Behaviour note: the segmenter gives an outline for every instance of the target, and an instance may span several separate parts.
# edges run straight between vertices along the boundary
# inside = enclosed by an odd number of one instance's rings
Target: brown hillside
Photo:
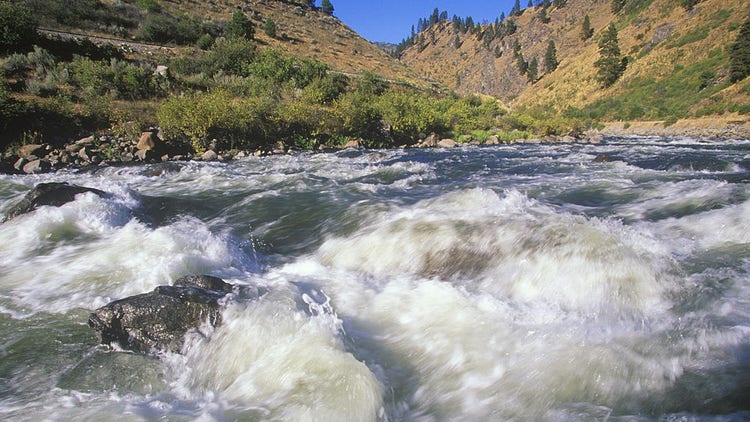
[[[174,16],[185,15],[205,21],[221,23],[229,21],[235,11],[242,10],[255,24],[255,38],[261,46],[280,48],[295,56],[318,60],[329,65],[334,70],[350,74],[360,74],[364,72],[372,72],[381,77],[394,81],[402,81],[420,86],[425,86],[423,79],[405,65],[394,59],[373,44],[364,39],[334,16],[330,16],[316,9],[310,8],[305,1],[296,0],[254,0],[236,1],[232,0],[196,1],[173,0],[157,2],[160,8],[159,12]],[[274,19],[277,29],[277,38],[271,38],[264,33],[264,24],[268,18]],[[112,36],[105,27],[97,31],[87,31],[96,35]],[[132,28],[126,37],[133,37],[137,28]],[[103,3],[114,3],[120,0],[103,0]],[[143,10],[141,18],[146,17]],[[64,27],[59,29],[74,29]]]
[[[424,43],[416,43],[404,52],[401,60],[421,74],[461,93],[482,93],[500,98],[515,106],[540,106],[560,111],[570,106],[580,108],[606,98],[622,99],[623,104],[638,103],[637,97],[663,96],[668,103],[663,110],[655,110],[660,106],[647,104],[633,114],[644,115],[701,113],[702,108],[710,111],[710,103],[719,102],[730,108],[739,104],[750,104],[749,90],[731,87],[702,96],[687,92],[687,99],[679,93],[679,84],[685,80],[685,88],[696,83],[700,72],[713,72],[712,86],[726,81],[728,58],[726,47],[733,42],[738,28],[750,10],[745,0],[703,0],[691,11],[687,11],[674,0],[630,0],[621,14],[613,15],[610,0],[569,0],[564,8],[547,8],[549,23],[543,23],[539,18],[540,7],[526,9],[521,16],[515,18],[518,28],[516,33],[488,43],[479,40],[477,34],[456,32],[450,22],[442,22],[428,29],[424,35]],[[623,77],[612,87],[604,90],[597,81],[594,63],[599,57],[597,42],[601,31],[613,22],[618,29],[620,49],[631,61]],[[536,57],[539,63],[540,79],[532,85],[519,71],[513,52],[513,44],[520,43],[522,53],[527,62]],[[545,74],[542,63],[549,40],[555,41],[559,66],[552,74]],[[588,13],[595,32],[593,37],[585,41],[580,37],[583,18]],[[456,48],[455,41],[457,35],[462,43]]]

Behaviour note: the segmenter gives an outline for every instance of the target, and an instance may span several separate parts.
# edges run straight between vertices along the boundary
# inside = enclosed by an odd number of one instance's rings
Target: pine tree
[[[538,75],[538,62],[536,57],[535,57],[531,59],[531,60],[528,64],[526,71],[526,74],[529,82],[533,84],[537,81]]]
[[[322,0],[321,6],[321,10],[325,13],[329,15],[333,15],[334,11],[334,8],[330,0]]]
[[[691,11],[701,0],[681,0],[682,5],[687,11]]]
[[[230,21],[227,26],[227,35],[228,37],[252,39],[254,37],[255,29],[253,24],[242,11],[239,11],[234,12]]]
[[[588,14],[587,14],[584,19],[582,24],[581,33],[581,38],[583,41],[587,40],[593,36],[594,30],[591,26],[590,18]]]
[[[522,12],[520,4],[520,0],[516,0],[514,5],[510,12],[511,16],[519,16],[523,13]]]
[[[734,44],[730,48],[730,79],[733,83],[742,80],[748,76],[750,76],[750,17],[743,24],[740,29]]]
[[[545,54],[544,60],[544,64],[545,72],[550,73],[554,71],[558,67],[559,63],[556,56],[557,53],[555,44],[553,40],[550,40]]]
[[[517,31],[517,27],[516,23],[514,19],[511,18],[506,21],[505,30],[505,34],[508,35],[512,35]]]
[[[618,14],[623,8],[625,6],[626,0],[612,0],[611,9],[613,14]]]
[[[534,7],[533,2],[533,0],[529,0],[527,6],[527,8],[531,8]]]
[[[617,30],[614,24],[610,24],[608,29],[604,30],[601,38],[599,42],[599,48],[600,58],[594,63],[598,70],[598,74],[597,79],[602,83],[604,87],[609,87],[617,81],[624,72],[627,65],[626,59],[621,56],[621,52],[619,46]]]
[[[546,24],[550,22],[550,19],[548,15],[547,16],[546,8],[541,8],[538,14],[538,16],[541,22]]]

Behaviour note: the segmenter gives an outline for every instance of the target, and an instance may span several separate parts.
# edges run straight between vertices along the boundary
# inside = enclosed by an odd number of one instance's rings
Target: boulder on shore
[[[172,286],[158,286],[152,292],[129,297],[109,303],[90,314],[88,325],[97,331],[100,343],[111,345],[115,343],[124,349],[143,353],[160,352],[180,352],[187,331],[198,327],[207,322],[213,326],[221,324],[222,299],[229,293],[235,292],[242,299],[257,298],[260,294],[258,289],[251,287],[235,287],[219,278],[205,275],[180,277]]]
[[[76,195],[83,193],[90,192],[102,197],[108,196],[105,192],[97,189],[79,186],[67,183],[40,183],[27,193],[26,196],[9,210],[3,220],[5,222],[23,214],[30,212],[41,206],[53,206],[58,207],[75,200]]]

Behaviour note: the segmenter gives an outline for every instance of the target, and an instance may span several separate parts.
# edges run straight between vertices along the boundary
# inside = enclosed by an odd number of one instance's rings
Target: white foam
[[[614,221],[590,219],[559,212],[531,200],[516,191],[510,191],[503,198],[489,190],[476,189],[449,194],[434,200],[423,201],[411,207],[393,209],[383,213],[375,222],[344,238],[331,238],[322,245],[319,252],[321,262],[333,268],[361,271],[370,274],[411,274],[449,280],[471,288],[479,284],[482,290],[503,297],[524,302],[541,301],[568,309],[586,312],[651,312],[664,310],[661,295],[664,288],[664,273],[669,262],[657,242]]]
[[[32,213],[4,224],[0,234],[0,266],[2,273],[0,285],[16,304],[32,312],[64,312],[77,307],[93,309],[115,299],[148,291],[161,284],[169,284],[178,277],[188,274],[215,273],[234,275],[247,269],[247,258],[226,235],[212,233],[204,223],[192,218],[182,218],[167,226],[153,229],[131,218],[128,211],[115,207],[93,195],[82,195],[80,199],[60,207],[43,207]]]
[[[223,324],[208,337],[196,336],[186,347],[184,360],[172,368],[178,378],[175,382],[180,391],[190,396],[207,392],[216,392],[221,399],[239,406],[252,406],[266,410],[269,419],[288,420],[375,420],[381,411],[383,388],[366,366],[346,351],[340,338],[339,324],[334,314],[326,313],[311,316],[296,309],[296,304],[289,292],[273,292],[255,303],[231,305],[223,314]]]

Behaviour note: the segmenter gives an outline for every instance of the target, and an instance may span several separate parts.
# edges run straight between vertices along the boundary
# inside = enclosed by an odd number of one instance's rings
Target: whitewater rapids
[[[108,197],[85,193],[60,208],[44,207],[0,225],[0,418],[10,420],[282,420],[286,421],[599,420],[743,420],[750,418],[750,140],[712,141],[687,138],[610,138],[601,145],[525,145],[459,149],[356,151],[247,159],[230,163],[170,163],[29,176],[0,176],[0,213],[4,213],[37,183],[65,181],[109,192]],[[250,302],[227,301],[220,327],[203,326],[189,333],[181,354],[139,355],[100,347],[86,323],[88,312],[111,301],[148,291],[188,274],[211,274],[232,283],[263,286],[269,294]],[[607,153],[612,162],[593,162],[597,155]]]

